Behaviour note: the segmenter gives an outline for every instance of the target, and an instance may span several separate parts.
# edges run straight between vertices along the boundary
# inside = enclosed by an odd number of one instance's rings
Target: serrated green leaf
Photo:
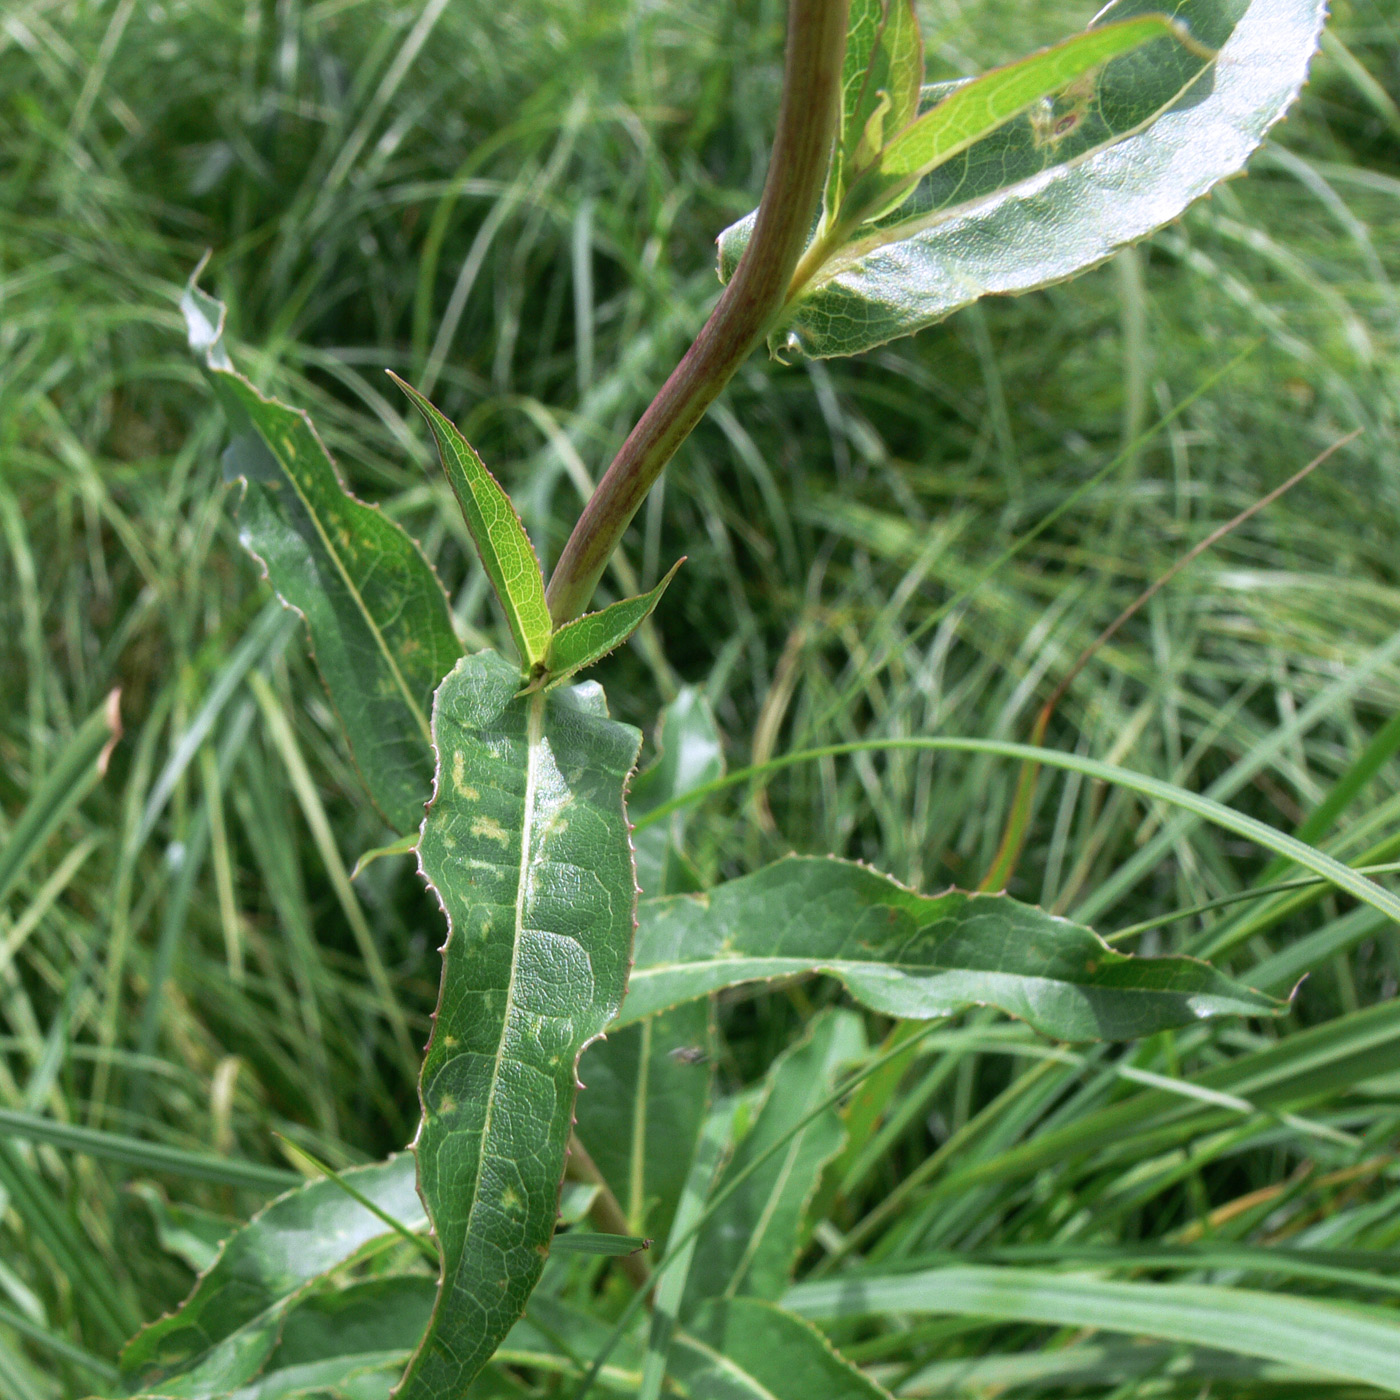
[[[127,1188],[131,1194],[145,1203],[150,1212],[157,1239],[162,1249],[185,1262],[195,1273],[203,1273],[213,1265],[224,1241],[239,1228],[239,1222],[190,1205],[171,1203],[160,1189],[149,1183],[135,1183]]]
[[[784,1305],[808,1318],[833,1319],[886,1313],[963,1315],[1076,1328],[1085,1327],[1173,1340],[1305,1367],[1326,1376],[1372,1384],[1389,1394],[1400,1394],[1400,1321],[1320,1300],[1216,1286],[1109,1281],[1072,1275],[1008,1268],[964,1266],[889,1276],[853,1276],[801,1284],[788,1292]]]
[[[860,1017],[852,1011],[826,1011],[813,1022],[807,1036],[776,1059],[766,1077],[764,1102],[716,1186],[722,1191],[727,1180],[744,1178],[720,1203],[697,1241],[681,1315],[686,1320],[707,1300],[749,1295],[776,1300],[787,1287],[800,1245],[804,1208],[819,1183],[822,1168],[840,1149],[846,1137],[835,1105],[810,1116],[830,1094],[841,1067],[861,1057],[867,1049]]]
[[[221,340],[225,307],[190,283],[182,300],[191,348],[200,355],[236,434],[224,457],[226,477],[246,483],[238,515],[240,542],[259,560],[282,602],[305,618],[315,658],[368,793],[389,824],[401,833],[419,826],[431,785],[429,718],[433,690],[461,653],[443,589],[418,547],[397,524],[345,491],[330,457],[306,414],[263,396],[234,369]]]
[[[853,354],[931,324],[984,295],[1017,293],[1065,279],[1169,222],[1221,180],[1237,173],[1300,90],[1325,17],[1326,0],[1183,0],[1168,8],[1199,44],[1220,52],[1210,65],[1173,40],[1159,39],[1107,63],[1087,82],[1031,108],[938,167],[897,210],[860,229],[805,285],[769,338],[772,349],[819,357]],[[751,219],[721,235],[720,275],[727,280],[747,242]],[[1099,26],[1156,11],[1150,0],[1119,0],[1097,17]],[[945,83],[925,90],[925,106],[946,98],[958,85]]]
[[[579,1054],[615,1014],[626,984],[633,928],[635,884],[623,804],[624,785],[641,744],[638,731],[609,719],[600,687],[590,684],[521,696],[517,668],[489,650],[463,659],[440,687],[433,707],[438,776],[418,852],[421,866],[450,921],[439,1004],[421,1078],[423,1118],[416,1141],[420,1185],[443,1257],[442,1283],[429,1330],[404,1376],[400,1400],[443,1400],[461,1395],[517,1319],[538,1280],[552,1235],[571,1121]]]
[[[652,590],[636,597],[620,600],[594,613],[584,615],[560,627],[549,642],[547,661],[548,685],[552,687],[601,659],[628,639],[654,609],[685,559],[680,559]]]
[[[1273,1015],[1287,1004],[1233,982],[1204,963],[1185,957],[1137,958],[1113,950],[1088,929],[1003,896],[957,892],[922,896],[865,867],[832,858],[791,857],[701,895],[645,900],[640,907],[635,966],[620,1024],[737,983],[818,971],[837,977],[860,1003],[888,1015],[922,1020],[974,1005],[993,1005],[1062,1040],[1131,1039],[1214,1015]]]
[[[289,1301],[287,1308],[258,1316],[212,1350],[199,1366],[140,1393],[136,1400],[304,1400],[387,1400],[399,1372],[427,1323],[435,1291],[432,1279],[422,1275],[392,1275],[344,1284],[337,1280],[316,1286]]]
[[[138,1333],[122,1351],[122,1372],[143,1389],[173,1394],[219,1393],[200,1387],[241,1384],[263,1365],[275,1346],[282,1319],[302,1289],[354,1257],[365,1244],[387,1233],[385,1224],[330,1179],[320,1179],[280,1196],[224,1242],[213,1265],[200,1277],[185,1304]],[[414,1160],[407,1152],[377,1164],[341,1173],[356,1189],[410,1229],[421,1227],[425,1217],[415,1191]]]
[[[628,811],[634,824],[649,811],[724,775],[723,749],[714,713],[700,689],[685,685],[663,711],[657,729],[658,759],[635,776],[629,790]],[[653,896],[698,889],[694,872],[686,867],[682,846],[689,810],[680,807],[663,822],[646,825],[632,833],[639,885],[644,895]]]
[[[480,559],[503,610],[524,672],[535,675],[547,659],[553,627],[539,562],[516,510],[505,492],[458,429],[419,392],[390,371],[390,375],[420,411],[434,436],[443,468],[457,498]]]
[[[843,1358],[811,1324],[774,1305],[754,1299],[739,1299],[707,1305],[691,1327],[672,1342],[670,1373],[681,1382],[691,1400],[888,1400],[888,1393]]]

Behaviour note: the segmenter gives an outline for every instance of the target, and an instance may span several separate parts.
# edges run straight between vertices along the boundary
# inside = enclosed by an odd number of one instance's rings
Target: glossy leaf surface
[[[1065,279],[1168,223],[1221,180],[1237,173],[1300,90],[1325,17],[1325,0],[1182,0],[1169,10],[1200,45],[1220,51],[1212,64],[1174,41],[1162,38],[1115,59],[993,131],[930,173],[898,208],[855,230],[804,288],[769,339],[772,348],[821,358],[856,353],[927,326],[984,295],[1021,292]],[[747,241],[751,221],[727,229],[720,239],[720,275],[727,281]],[[1100,25],[1154,12],[1152,0],[1119,0],[1097,18]],[[925,90],[926,106],[946,98],[958,85],[945,83]]]
[[[676,563],[653,589],[639,596],[620,600],[594,613],[584,615],[560,627],[550,642],[548,652],[549,683],[553,685],[592,665],[626,641],[652,612],[680,567],[682,560]]]
[[[236,434],[224,457],[226,477],[246,483],[238,515],[240,542],[261,562],[281,601],[305,617],[315,658],[369,795],[389,823],[400,833],[418,827],[431,786],[430,714],[433,691],[461,653],[442,586],[418,547],[397,524],[345,491],[332,461],[306,414],[267,398],[233,368],[222,342],[224,307],[191,284],[182,301],[192,349],[202,358]]]
[[[433,434],[445,474],[457,498],[480,559],[503,610],[524,671],[530,672],[543,664],[549,649],[552,627],[540,565],[520,519],[505,492],[458,429],[420,393],[391,372],[391,376],[418,408]]]
[[[766,1095],[749,1131],[742,1137],[716,1188],[741,1177],[734,1189],[721,1200],[697,1240],[681,1315],[686,1320],[705,1301],[746,1295],[775,1300],[786,1290],[801,1241],[804,1210],[819,1182],[822,1168],[842,1147],[845,1135],[835,1104],[823,1109],[842,1066],[861,1057],[866,1049],[861,1017],[847,1009],[823,1014],[813,1023],[810,1034],[775,1060],[766,1077]]]
[[[404,1378],[402,1400],[441,1400],[460,1395],[520,1315],[542,1269],[554,1229],[581,1050],[614,1016],[626,985],[634,916],[635,883],[623,807],[623,787],[641,744],[638,731],[608,719],[601,690],[593,684],[518,697],[519,671],[489,650],[462,660],[439,689],[433,710],[438,780],[419,847],[420,864],[449,918],[441,992],[421,1081],[423,1116],[416,1143],[421,1191],[439,1242],[444,1273],[431,1325]]]
[[[123,1349],[122,1372],[144,1388],[172,1394],[219,1393],[198,1388],[213,1378],[239,1376],[239,1385],[265,1363],[277,1341],[282,1320],[298,1293],[324,1274],[352,1259],[364,1245],[386,1233],[386,1224],[329,1179],[320,1179],[282,1195],[231,1236],[181,1308],[146,1327]],[[347,1170],[342,1176],[382,1210],[411,1230],[424,1225],[423,1211],[415,1191],[414,1159],[406,1152],[375,1165]]]
[[[1184,957],[1137,958],[1114,951],[1088,929],[1000,895],[977,895],[954,891],[936,896],[919,895],[860,865],[829,858],[791,857],[701,895],[644,901],[640,907],[636,960],[622,1023],[741,982],[819,971],[837,977],[860,1003],[888,1015],[924,1020],[975,1005],[994,1005],[1049,1035],[1065,1040],[1130,1039],[1218,1014],[1269,1015],[1285,1009],[1283,1003],[1230,981],[1207,964]]]
[[[838,1354],[816,1328],[780,1308],[755,1299],[738,1299],[706,1306],[695,1320],[695,1325],[672,1342],[671,1370],[693,1400],[878,1400],[888,1394]]]
[[[1400,1394],[1400,1319],[1349,1309],[1317,1299],[1216,1286],[1111,1281],[1023,1269],[967,1266],[893,1276],[858,1277],[802,1284],[791,1290],[784,1303],[806,1317],[829,1319],[893,1312],[904,1314],[947,1313],[1077,1328],[1086,1327],[1190,1343],[1301,1366],[1334,1378],[1369,1383],[1390,1394]]]

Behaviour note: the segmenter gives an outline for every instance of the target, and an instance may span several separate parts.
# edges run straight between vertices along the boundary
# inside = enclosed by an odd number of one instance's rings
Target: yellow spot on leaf
[[[472,835],[498,842],[507,846],[509,842],[509,834],[499,823],[492,818],[485,816],[480,816],[473,820],[470,830]]]

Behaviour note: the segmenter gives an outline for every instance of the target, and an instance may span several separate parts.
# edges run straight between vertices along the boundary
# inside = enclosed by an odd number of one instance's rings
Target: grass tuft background
[[[425,1036],[442,929],[407,860],[380,860],[352,885],[345,871],[387,835],[361,796],[296,625],[272,602],[238,543],[218,460],[226,429],[184,344],[177,295],[205,248],[242,369],[314,417],[353,489],[401,521],[434,559],[472,645],[499,636],[487,589],[420,429],[381,372],[389,366],[436,397],[511,492],[544,556],[556,555],[583,497],[717,295],[711,242],[760,189],[777,92],[782,5],[338,0],[10,0],[0,18],[0,836],[7,838],[114,686],[127,730],[106,774],[21,861],[0,910],[0,1109],[104,1134],[105,1156],[0,1134],[0,1398],[85,1394],[128,1332],[178,1301],[192,1275],[160,1235],[254,1208],[266,1189],[193,1178],[169,1153],[189,1150],[290,1171],[274,1130],[338,1165],[382,1156],[411,1137],[418,1105],[393,1018]],[[937,733],[1020,739],[1084,645],[1180,554],[1355,426],[1360,439],[1173,581],[1082,671],[1057,711],[1048,741],[1203,790],[1291,831],[1354,771],[1354,791],[1318,842],[1356,864],[1400,857],[1400,576],[1400,104],[1400,21],[1381,0],[1343,0],[1301,102],[1250,168],[1164,233],[1074,283],[972,310],[856,362],[747,366],[652,494],[603,593],[651,585],[682,552],[690,559],[644,639],[600,668],[616,713],[645,727],[681,681],[704,687],[737,765],[816,743]],[[1343,1035],[1400,980],[1396,930],[1321,889],[1167,918],[1247,889],[1269,866],[1259,851],[1075,778],[1044,776],[1012,892],[1112,931],[1154,920],[1129,946],[1215,952],[1237,975],[1282,989],[1309,972],[1291,1019],[1278,1026],[1219,1025],[1047,1066],[978,1037],[909,1066],[904,1105],[832,1204],[813,1257],[918,1170],[907,1211],[867,1227],[886,1255],[1100,1246],[1206,1240],[1391,1252],[1400,1244],[1400,1042],[1244,1120],[1084,1147],[1020,1175],[998,1155],[1125,1092],[1112,1064],[1185,1075],[1327,1021]],[[763,792],[729,794],[697,814],[692,851],[707,878],[740,873],[791,849],[857,855],[924,889],[977,882],[994,858],[1018,774],[989,758],[895,752],[784,770]],[[933,77],[976,71],[1081,25],[1090,9],[933,0],[922,5]],[[854,1343],[893,1386],[925,1365],[1045,1341],[1047,1330],[955,1318]],[[722,1072],[736,1083],[758,1072],[833,989],[814,982],[727,1010]],[[1168,1350],[1148,1378],[1039,1379],[1041,1395],[1296,1395],[1288,1378],[1220,1378]],[[368,937],[390,971],[392,1012],[356,950]],[[949,1163],[985,1167],[988,1184],[948,1197]],[[1343,1280],[1312,1291],[1382,1302]]]

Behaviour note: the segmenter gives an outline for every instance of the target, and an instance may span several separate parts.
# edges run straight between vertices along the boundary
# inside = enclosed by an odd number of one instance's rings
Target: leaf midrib
[[[634,968],[630,980],[633,987],[651,977],[669,975],[717,964],[727,967],[751,963],[778,964],[780,972],[809,970],[838,972],[849,970],[891,971],[906,975],[956,973],[1009,978],[1019,982],[1037,982],[1053,987],[1069,987],[1102,990],[1098,983],[996,969],[895,961],[797,957],[778,955],[746,954],[739,956],[708,957],[691,961],[655,964]],[[1210,993],[1168,988],[1129,987],[1112,987],[1116,994],[1190,996]]]
[[[524,914],[533,824],[533,812],[543,734],[544,696],[536,695],[530,699],[527,712],[526,739],[526,775],[520,836],[520,852],[512,938],[511,961],[501,1024],[501,1031],[487,1092],[476,1174],[467,1211],[464,1238],[470,1239],[474,1233],[473,1222],[481,1197],[485,1148],[491,1134],[507,1034],[511,1024],[520,953],[520,938],[524,925]],[[457,1288],[458,1274],[467,1256],[464,1250],[449,1287],[445,1271],[442,1286],[443,1297]]]

